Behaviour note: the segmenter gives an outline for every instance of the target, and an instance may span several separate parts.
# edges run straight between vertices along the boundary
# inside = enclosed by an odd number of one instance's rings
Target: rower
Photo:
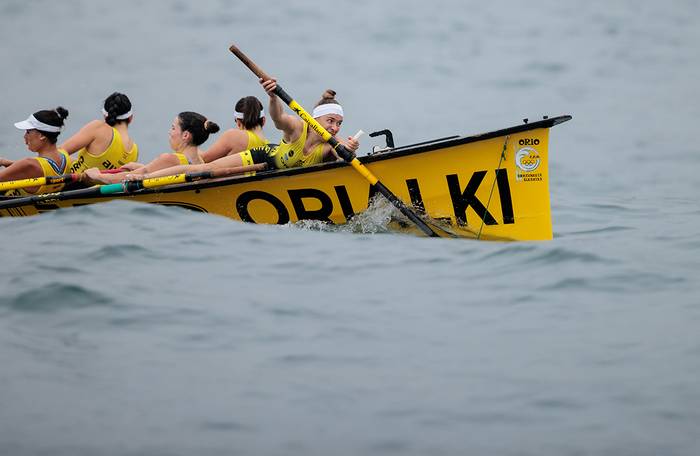
[[[0,169],[0,182],[32,178],[36,178],[61,175],[65,173],[70,161],[68,153],[56,146],[57,139],[64,126],[64,122],[68,115],[68,111],[62,107],[58,107],[52,110],[41,110],[34,113],[25,120],[15,123],[15,127],[24,131],[24,140],[28,150],[37,154],[37,157],[29,157],[15,161],[0,158],[0,165],[6,169]],[[63,184],[54,184],[7,191],[6,196],[18,196],[39,193],[49,193],[58,191],[63,188]]]
[[[234,116],[235,128],[229,129],[222,133],[210,148],[201,155],[204,161],[208,163],[226,156],[236,154],[244,151],[266,146],[268,142],[263,132],[263,128],[266,122],[266,118],[262,103],[256,96],[247,96],[238,100],[234,108]]]
[[[126,94],[114,92],[105,99],[102,110],[103,119],[94,120],[85,125],[74,135],[60,146],[70,154],[77,154],[72,161],[69,173],[80,173],[90,168],[97,168],[101,170],[117,169],[128,163],[138,161],[138,147],[129,134],[129,127],[133,120],[132,104]]]

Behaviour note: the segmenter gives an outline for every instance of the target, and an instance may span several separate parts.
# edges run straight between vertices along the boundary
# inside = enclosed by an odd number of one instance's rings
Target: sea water
[[[346,112],[344,134],[389,128],[400,145],[456,134],[467,135],[508,127],[548,115],[571,114],[574,120],[552,128],[549,144],[554,241],[509,243],[424,238],[390,230],[385,209],[375,209],[353,227],[251,225],[176,208],[116,202],[0,222],[0,455],[386,455],[696,455],[700,453],[700,203],[700,155],[696,134],[700,113],[700,4],[696,1],[525,2],[417,1],[290,2],[214,1],[4,1],[0,6],[0,155],[13,159],[29,155],[14,124],[32,112],[61,105],[70,110],[64,139],[100,115],[101,101],[115,89],[131,96],[135,115],[131,130],[146,161],[167,150],[167,130],[177,112],[192,109],[229,128],[236,99],[251,94],[267,100],[256,80],[226,49],[234,42],[303,105],[311,108],[326,87],[335,89]],[[363,137],[360,156],[383,141]],[[270,122],[266,135],[279,139]]]

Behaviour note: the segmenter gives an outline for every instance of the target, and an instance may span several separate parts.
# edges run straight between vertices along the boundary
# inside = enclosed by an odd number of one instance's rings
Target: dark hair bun
[[[207,119],[204,123],[204,129],[207,133],[211,134],[216,133],[220,130],[220,127],[215,122],[208,120]]]
[[[66,109],[60,106],[56,108],[55,111],[57,113],[61,120],[65,120],[68,117],[69,113]]]
[[[336,95],[336,93],[335,91],[331,89],[327,89],[324,93],[323,92],[322,99],[334,99]]]
[[[218,132],[220,128],[217,124],[212,121],[208,120],[201,114],[191,111],[185,111],[178,114],[178,116],[180,127],[183,132],[190,132],[192,136],[192,144],[198,146],[204,143],[208,138],[210,134]]]
[[[114,92],[105,99],[103,106],[104,109],[107,113],[105,120],[108,125],[113,126],[118,122],[117,117],[128,112],[133,108],[127,95],[118,92]],[[126,119],[121,121],[127,121]]]

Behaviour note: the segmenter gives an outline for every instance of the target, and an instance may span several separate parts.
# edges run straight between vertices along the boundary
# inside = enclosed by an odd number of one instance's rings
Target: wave
[[[74,284],[53,282],[28,290],[22,291],[12,296],[0,296],[0,306],[15,311],[40,313],[55,312],[61,310],[82,309],[90,307],[100,307],[107,306],[113,303],[112,299],[103,293]]]
[[[525,260],[524,263],[531,264],[546,264],[548,265],[566,263],[590,263],[609,264],[614,263],[614,260],[608,259],[594,253],[586,252],[565,248],[557,247],[531,257]]]
[[[607,292],[636,292],[647,291],[651,292],[674,288],[686,281],[684,278],[659,274],[632,272],[622,274],[605,275],[596,277],[569,277],[557,280],[554,283],[541,287],[540,290],[554,291],[571,290],[577,290]]]

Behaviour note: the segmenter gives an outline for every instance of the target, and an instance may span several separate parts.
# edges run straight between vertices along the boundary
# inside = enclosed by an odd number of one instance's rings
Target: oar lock
[[[395,144],[394,145],[393,135],[389,129],[385,129],[379,131],[373,132],[368,135],[371,137],[375,137],[383,135],[386,139],[386,146],[384,147],[376,146],[378,145],[373,146],[372,152],[367,155],[372,155],[388,151],[394,148]]]

